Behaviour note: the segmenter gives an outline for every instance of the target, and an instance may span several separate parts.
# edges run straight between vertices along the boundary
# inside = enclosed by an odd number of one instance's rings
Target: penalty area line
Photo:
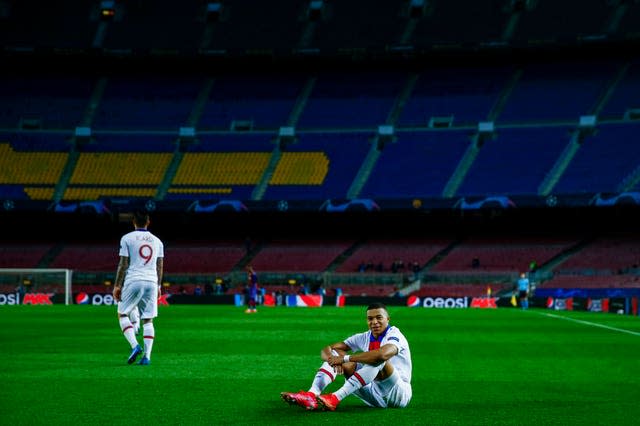
[[[590,326],[602,328],[610,330],[624,333],[629,334],[636,336],[640,336],[640,332],[637,332],[629,330],[618,328],[596,323],[572,318],[553,314],[549,313],[540,313],[540,315],[561,319],[578,323]]]

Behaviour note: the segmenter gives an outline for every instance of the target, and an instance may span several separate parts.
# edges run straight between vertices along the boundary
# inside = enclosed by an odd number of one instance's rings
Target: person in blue
[[[248,274],[248,287],[247,296],[248,300],[247,304],[248,306],[244,313],[257,313],[256,302],[258,290],[258,282],[257,275],[255,271],[251,265],[247,265],[246,269]]]
[[[521,308],[524,310],[528,309],[528,297],[530,289],[530,284],[529,280],[524,272],[520,274],[520,276],[517,282],[518,296],[520,303]]]

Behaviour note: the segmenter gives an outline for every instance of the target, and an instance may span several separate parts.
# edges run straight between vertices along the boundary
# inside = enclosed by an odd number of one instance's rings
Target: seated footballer
[[[322,349],[321,356],[323,363],[317,373],[308,391],[292,392],[281,392],[282,399],[290,404],[301,406],[308,410],[324,409],[334,411],[342,400],[352,393],[371,407],[388,408],[386,407],[403,408],[409,404],[412,396],[411,380],[412,364],[408,341],[397,327],[389,325],[390,318],[386,306],[381,303],[374,303],[367,307],[366,315],[369,331],[353,335],[342,342],[335,343]],[[346,380],[343,386],[334,393],[322,394],[323,390],[340,374],[344,374]]]

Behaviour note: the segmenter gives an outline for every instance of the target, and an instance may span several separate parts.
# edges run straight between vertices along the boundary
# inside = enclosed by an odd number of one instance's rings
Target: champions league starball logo
[[[87,293],[83,292],[82,292],[78,294],[77,294],[75,300],[76,298],[76,304],[89,304],[89,296]]]

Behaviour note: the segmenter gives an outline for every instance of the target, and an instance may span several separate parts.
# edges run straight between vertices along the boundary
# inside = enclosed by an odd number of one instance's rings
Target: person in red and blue
[[[257,274],[251,265],[247,265],[246,269],[248,276],[247,302],[248,306],[244,313],[257,313],[256,304],[258,289],[258,279]]]

